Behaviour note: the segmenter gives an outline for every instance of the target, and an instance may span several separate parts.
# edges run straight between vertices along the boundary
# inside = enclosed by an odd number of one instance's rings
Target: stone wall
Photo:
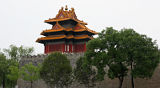
[[[135,79],[135,88],[160,88],[160,66],[158,66],[155,71],[151,79],[141,79],[139,78]],[[20,66],[24,66],[22,65],[26,64],[30,62],[34,63],[34,65],[37,65],[38,63],[42,63],[43,61],[48,55],[42,54],[44,55],[28,56],[22,57],[21,61],[20,62]],[[96,84],[97,86],[93,88],[118,88],[118,83],[119,83],[118,79],[116,79],[112,80],[106,77],[104,81],[100,82],[97,82]],[[69,59],[72,66],[75,67],[76,61],[79,57],[85,55],[82,53],[69,53],[71,54],[64,53],[68,58]],[[45,83],[43,80],[39,80],[33,83],[33,88],[49,88]],[[18,82],[18,88],[30,88],[30,83],[25,81],[21,79],[19,79]],[[128,77],[125,77],[123,85],[123,88],[131,88],[131,85],[130,76],[126,76]],[[85,86],[81,84],[77,83],[73,83],[70,88],[85,88]]]
[[[27,64],[31,62],[35,65],[39,64],[37,63],[42,63],[44,59],[49,55],[46,54],[41,54],[43,55],[39,55],[27,56],[23,56],[20,61],[19,64],[20,67],[25,66],[23,65]],[[62,53],[65,54],[70,61],[70,63],[74,68],[76,65],[76,60],[80,57],[84,55],[84,53]],[[43,80],[39,80],[35,82],[33,82],[33,88],[49,88],[45,83]],[[18,88],[30,88],[30,83],[21,79],[18,79],[17,85],[18,83]],[[75,86],[74,84],[73,86]]]

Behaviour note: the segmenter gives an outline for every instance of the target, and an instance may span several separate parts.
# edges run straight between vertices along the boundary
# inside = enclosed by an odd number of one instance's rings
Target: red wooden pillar
[[[65,52],[65,44],[62,44],[62,52]]]
[[[84,53],[86,50],[86,43],[84,43]]]
[[[49,45],[46,44],[45,47],[45,54],[49,53]]]
[[[49,43],[48,48],[48,53],[50,53],[51,47]]]
[[[49,45],[47,43],[46,48],[46,53],[50,52],[49,51]]]
[[[72,47],[72,52],[75,52],[75,44],[73,44]]]
[[[72,53],[72,44],[69,44],[69,52]]]
[[[61,47],[61,52],[64,52],[65,49],[64,44],[61,44],[60,49]]]

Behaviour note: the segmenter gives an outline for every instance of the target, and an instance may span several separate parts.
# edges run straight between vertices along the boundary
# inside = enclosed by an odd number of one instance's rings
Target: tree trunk
[[[89,84],[88,82],[87,87],[90,88]]]
[[[11,88],[13,88],[12,83],[11,81]]]
[[[31,81],[31,88],[32,88],[33,81]]]
[[[132,74],[131,75],[131,82],[132,88],[134,88],[134,79]],[[131,61],[131,72],[132,72],[133,66]]]
[[[119,87],[117,88],[122,88],[123,81],[123,77],[119,77]]]
[[[54,88],[57,88],[57,85],[55,85]]]
[[[3,81],[2,79],[3,88],[5,88],[5,74],[3,74]]]
[[[134,79],[132,75],[131,76],[132,88],[134,88]]]

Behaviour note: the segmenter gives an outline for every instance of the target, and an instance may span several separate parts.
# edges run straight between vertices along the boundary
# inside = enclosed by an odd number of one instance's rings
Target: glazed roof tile
[[[94,38],[87,35],[75,36],[71,35],[65,36],[67,35],[50,35],[52,36],[42,37],[37,39],[36,42],[44,41],[49,40],[63,39],[84,39],[89,38],[87,39],[92,39]]]
[[[54,25],[59,27],[55,29],[55,27],[54,27],[51,29],[42,31],[41,34],[41,35],[45,35],[43,34],[52,32],[65,31],[69,31],[78,32],[87,31],[94,34],[98,34],[98,33],[92,30],[91,30],[84,25],[82,25],[78,23],[76,26],[76,27],[72,28],[65,28],[61,26],[57,23],[58,24]],[[80,28],[76,28],[78,26]]]

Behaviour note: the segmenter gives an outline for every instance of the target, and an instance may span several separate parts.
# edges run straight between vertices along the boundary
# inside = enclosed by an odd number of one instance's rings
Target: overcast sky
[[[37,38],[42,37],[40,34],[43,30],[52,28],[51,27],[51,25],[44,23],[44,20],[55,17],[59,10],[62,6],[68,5],[69,8],[74,7],[77,17],[81,20],[88,23],[87,27],[98,32],[99,32],[107,27],[112,27],[118,30],[122,29],[123,28],[132,28],[139,33],[144,34],[158,41],[157,42],[160,47],[160,0],[0,0],[0,47],[1,49],[10,47],[8,46],[12,44],[19,46],[22,45],[35,48],[35,53],[43,53],[44,51],[43,47],[44,48],[43,44],[40,44],[35,42]]]

